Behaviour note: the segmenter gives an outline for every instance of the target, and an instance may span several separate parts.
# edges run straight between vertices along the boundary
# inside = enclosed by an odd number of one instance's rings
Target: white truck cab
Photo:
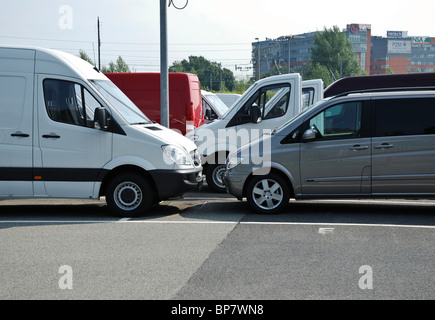
[[[256,81],[222,117],[200,127],[186,135],[195,142],[202,157],[202,163],[208,186],[213,190],[219,192],[225,192],[225,186],[223,182],[223,176],[225,169],[225,161],[228,154],[245,144],[260,137],[264,134],[270,134],[273,130],[297,115],[303,110],[323,98],[323,83],[321,79],[302,81],[301,76],[296,73],[269,77]]]
[[[211,121],[215,119],[221,118],[228,110],[228,106],[214,93],[205,90],[201,90],[202,102],[204,110],[204,117],[205,123],[209,123]]]
[[[184,136],[149,120],[106,76],[87,62],[77,57],[63,52],[40,48],[1,46],[0,51],[0,198],[38,197],[55,198],[83,198],[96,199],[105,196],[108,206],[114,213],[124,216],[136,216],[146,212],[150,205],[171,197],[177,196],[197,187],[201,180],[202,167],[195,144]]]

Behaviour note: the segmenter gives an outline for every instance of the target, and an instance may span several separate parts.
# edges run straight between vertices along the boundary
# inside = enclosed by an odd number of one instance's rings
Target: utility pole
[[[258,80],[261,79],[261,75],[259,74],[261,74],[260,61],[260,47],[259,38],[255,38],[256,41],[257,39],[257,48],[258,64]]]
[[[161,125],[169,128],[169,86],[168,61],[168,55],[167,32],[167,9],[166,0],[160,0],[160,70],[161,106]]]
[[[97,22],[98,38],[98,69],[101,70],[101,58],[100,49],[101,45],[100,32],[100,26],[99,17],[97,17]]]

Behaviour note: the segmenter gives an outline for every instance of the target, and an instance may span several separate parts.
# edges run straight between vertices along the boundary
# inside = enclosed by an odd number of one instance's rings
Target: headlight
[[[238,156],[233,156],[227,160],[227,164],[226,166],[228,170],[233,168],[237,166],[238,165],[243,162],[243,158]]]
[[[166,157],[164,156],[165,163],[170,164],[173,162],[179,165],[185,165],[189,166],[193,165],[188,154],[185,150],[179,147],[172,145],[163,145],[162,148]]]

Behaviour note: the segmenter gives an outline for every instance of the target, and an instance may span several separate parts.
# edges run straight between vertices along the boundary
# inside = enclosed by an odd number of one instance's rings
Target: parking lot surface
[[[435,256],[435,201],[321,201],[291,202],[285,213],[273,215],[252,214],[245,203],[224,194],[215,194],[205,190],[188,193],[184,197],[162,202],[149,213],[137,218],[121,218],[111,215],[103,201],[51,200],[0,200],[0,271],[0,299],[138,299],[142,300],[241,299],[252,300],[317,299],[435,299],[435,280],[433,272],[433,263]]]

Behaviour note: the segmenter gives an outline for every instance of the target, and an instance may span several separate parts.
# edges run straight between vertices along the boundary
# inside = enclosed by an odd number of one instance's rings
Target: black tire
[[[209,165],[206,171],[206,178],[207,184],[213,191],[221,193],[227,192],[223,181],[223,176],[226,168],[226,164],[212,164],[214,165]]]
[[[283,178],[278,175],[270,172],[268,175],[260,176],[254,176],[247,187],[247,199],[249,206],[253,211],[264,214],[271,214],[278,213],[288,206],[290,195],[289,186]]]
[[[127,217],[135,217],[145,213],[152,203],[154,198],[153,191],[146,179],[139,175],[134,173],[124,173],[113,178],[109,183],[106,190],[106,201],[109,208],[112,212],[118,216]]]

